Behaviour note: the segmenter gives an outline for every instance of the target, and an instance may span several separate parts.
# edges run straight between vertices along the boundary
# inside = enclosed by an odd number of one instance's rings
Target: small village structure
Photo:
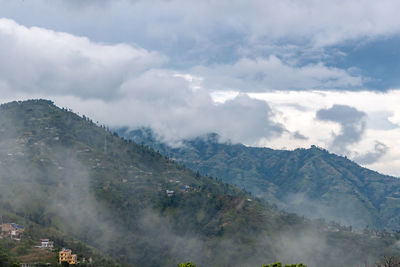
[[[185,185],[182,186],[181,191],[182,192],[190,192],[191,191],[191,187],[190,186],[185,184]]]
[[[77,262],[77,256],[76,254],[72,254],[72,250],[70,249],[64,248],[63,247],[61,251],[59,251],[59,264],[62,264],[62,262],[67,262],[71,265],[75,265]]]
[[[38,246],[36,246],[37,248],[44,249],[52,250],[54,247],[54,242],[49,240],[50,239],[40,239],[41,244]]]
[[[1,238],[8,238],[16,241],[20,241],[22,237],[24,231],[24,227],[15,223],[5,223],[1,224]]]
[[[175,195],[175,192],[172,190],[166,190],[166,193],[168,197],[171,197]]]
[[[20,266],[23,267],[30,267],[45,266],[52,266],[52,264],[50,263],[20,263]]]

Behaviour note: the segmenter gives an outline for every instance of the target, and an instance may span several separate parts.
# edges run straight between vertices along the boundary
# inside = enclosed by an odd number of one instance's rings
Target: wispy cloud
[[[376,162],[386,154],[388,154],[387,153],[389,149],[386,145],[378,141],[376,141],[374,148],[374,150],[361,155],[356,156],[354,159],[354,160],[360,164],[371,164]]]
[[[204,86],[216,90],[233,90],[249,92],[256,92],[272,90],[301,90],[345,88],[358,88],[363,85],[362,77],[353,75],[345,70],[326,66],[322,63],[299,66],[284,62],[273,55],[266,59],[260,58],[255,59],[243,58],[233,64],[216,65],[209,67],[202,66],[194,68],[193,72],[204,77]]]

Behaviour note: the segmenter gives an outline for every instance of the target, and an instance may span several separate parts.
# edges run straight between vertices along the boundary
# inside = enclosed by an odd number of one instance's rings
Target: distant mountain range
[[[122,129],[117,130],[119,134],[140,144],[148,146],[201,174],[216,177],[227,183],[234,184],[249,191],[255,196],[276,204],[283,209],[313,218],[323,218],[329,221],[335,221],[358,228],[368,227],[400,230],[400,179],[375,172],[362,167],[347,158],[335,155],[323,149],[313,146],[308,149],[297,149],[292,151],[250,147],[239,144],[220,143],[218,135],[214,134],[183,141],[183,145],[179,147],[172,147],[157,141],[150,129],[143,128],[133,131]]]
[[[279,260],[289,263],[303,262],[310,266],[354,266],[366,262],[373,263],[383,255],[399,255],[398,243],[400,234],[368,230],[353,233],[350,228],[333,223],[327,224],[320,220],[311,220],[280,210],[234,186],[192,171],[149,148],[121,138],[116,134],[69,110],[59,108],[50,101],[42,100],[31,100],[0,105],[0,217],[3,222],[14,222],[25,227],[24,235],[20,242],[0,238],[0,261],[5,262],[47,261],[49,257],[55,259],[54,254],[43,257],[34,248],[40,238],[52,239],[56,248],[68,247],[78,254],[78,259],[93,257],[95,266],[174,266],[181,262],[193,261],[199,266],[258,266]],[[290,162],[295,166],[319,164],[321,155],[331,156],[326,152],[312,148],[307,155],[289,161],[278,168],[287,180],[291,179],[292,169]],[[198,139],[203,155],[222,159],[214,162],[223,165],[230,146],[225,144],[227,152],[216,153],[220,144],[211,140],[204,142]],[[280,188],[278,178],[265,184],[277,186],[266,195],[277,196],[294,191],[290,188],[306,189],[308,185],[299,183]],[[243,170],[252,170],[255,159],[249,150],[247,157],[236,154],[236,164]],[[381,183],[381,176],[375,173],[377,182]],[[322,170],[326,167],[314,167],[315,172]],[[197,159],[193,164],[201,164],[201,158]],[[214,176],[221,178],[224,170]],[[232,176],[232,181],[237,180],[238,175]],[[263,149],[253,149],[262,154]],[[282,186],[288,182],[282,179]],[[337,157],[338,165],[342,159]]]

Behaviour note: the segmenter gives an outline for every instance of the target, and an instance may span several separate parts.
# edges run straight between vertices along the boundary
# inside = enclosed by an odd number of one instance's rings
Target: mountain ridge
[[[326,150],[313,146],[308,149],[301,148],[291,151],[266,148],[248,147],[241,144],[219,143],[217,134],[214,134],[183,141],[182,147],[171,147],[157,141],[149,129],[142,129],[130,132],[126,129],[121,129],[117,131],[122,135],[152,148],[201,174],[217,177],[223,181],[235,184],[251,192],[256,196],[276,204],[281,208],[311,217],[320,217],[360,228],[368,226],[372,227],[392,229],[399,229],[400,223],[400,179],[379,173],[360,166],[346,158],[330,153]]]
[[[355,233],[348,227],[333,223],[329,224],[319,220],[312,220],[279,210],[265,202],[234,186],[192,171],[153,150],[121,138],[104,127],[100,127],[84,116],[80,117],[70,110],[58,108],[51,101],[31,100],[0,105],[0,215],[25,226],[33,237],[23,241],[28,251],[36,238],[46,236],[54,239],[56,246],[72,246],[79,255],[98,255],[96,260],[101,260],[100,266],[115,266],[111,261],[102,262],[101,257],[109,258],[124,266],[173,266],[181,262],[193,261],[200,266],[255,266],[279,260],[286,262],[303,262],[310,266],[322,266],[355,265],[365,261],[376,262],[383,254],[400,255],[397,244],[399,237],[397,233],[364,231]],[[0,249],[14,255],[7,245],[0,241]],[[89,253],[85,247],[92,247],[97,253]]]

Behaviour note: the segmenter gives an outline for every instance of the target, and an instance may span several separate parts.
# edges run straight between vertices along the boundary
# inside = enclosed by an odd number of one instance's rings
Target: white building
[[[37,248],[46,249],[53,249],[54,247],[54,242],[49,240],[50,239],[40,239],[41,245],[36,247],[39,247]]]

